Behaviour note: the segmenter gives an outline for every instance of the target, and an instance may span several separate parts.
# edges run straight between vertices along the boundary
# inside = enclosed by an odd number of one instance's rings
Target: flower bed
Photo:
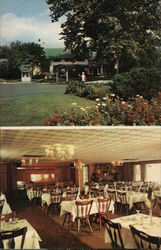
[[[86,108],[74,106],[71,113],[64,112],[60,114],[57,110],[52,117],[48,117],[50,118],[45,121],[45,125],[50,126],[88,126],[105,125],[109,126],[118,125],[150,125],[148,126],[157,125],[161,125],[161,92],[159,92],[157,97],[153,98],[149,101],[145,99],[141,96],[136,96],[138,97],[132,99],[127,102],[123,101],[117,96],[116,97],[114,93],[109,96],[103,97],[102,99],[98,98],[96,100],[96,106],[91,108],[92,107],[86,107]]]

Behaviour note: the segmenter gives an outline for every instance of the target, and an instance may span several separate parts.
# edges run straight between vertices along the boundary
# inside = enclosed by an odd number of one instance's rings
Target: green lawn
[[[93,106],[94,102],[89,100],[72,95],[66,95],[62,93],[58,93],[56,94],[50,93],[52,94],[42,94],[34,96],[21,97],[8,99],[2,99],[0,105],[0,126],[43,126],[44,124],[44,120],[54,113],[55,110],[70,111],[72,107],[72,103],[77,103],[77,106],[81,106],[84,107],[89,106]]]

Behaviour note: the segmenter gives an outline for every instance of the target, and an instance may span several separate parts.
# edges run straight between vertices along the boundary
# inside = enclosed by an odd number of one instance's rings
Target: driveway
[[[17,84],[0,84],[0,99],[7,99],[20,97],[25,96],[33,96],[43,94],[52,93],[56,92],[54,93],[60,94],[65,92],[66,86],[65,84],[50,84],[28,83],[19,83]]]

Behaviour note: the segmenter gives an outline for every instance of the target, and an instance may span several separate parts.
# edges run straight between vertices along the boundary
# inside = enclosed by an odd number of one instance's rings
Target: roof
[[[71,56],[71,54],[69,50],[64,51],[66,50],[63,48],[44,48],[44,50],[48,59],[57,58],[55,59],[70,58]]]

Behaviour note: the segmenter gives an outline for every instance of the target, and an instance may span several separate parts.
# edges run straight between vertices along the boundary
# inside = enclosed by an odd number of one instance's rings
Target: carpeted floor
[[[40,207],[29,207],[27,201],[21,202],[19,201],[15,203],[15,208],[17,213],[17,217],[19,218],[23,218],[27,219],[29,223],[33,226],[39,235],[42,240],[40,244],[41,249],[42,248],[55,249],[91,249],[91,248],[82,242],[81,242],[79,238],[73,235],[68,231],[49,217],[50,216],[46,216],[41,210]]]

